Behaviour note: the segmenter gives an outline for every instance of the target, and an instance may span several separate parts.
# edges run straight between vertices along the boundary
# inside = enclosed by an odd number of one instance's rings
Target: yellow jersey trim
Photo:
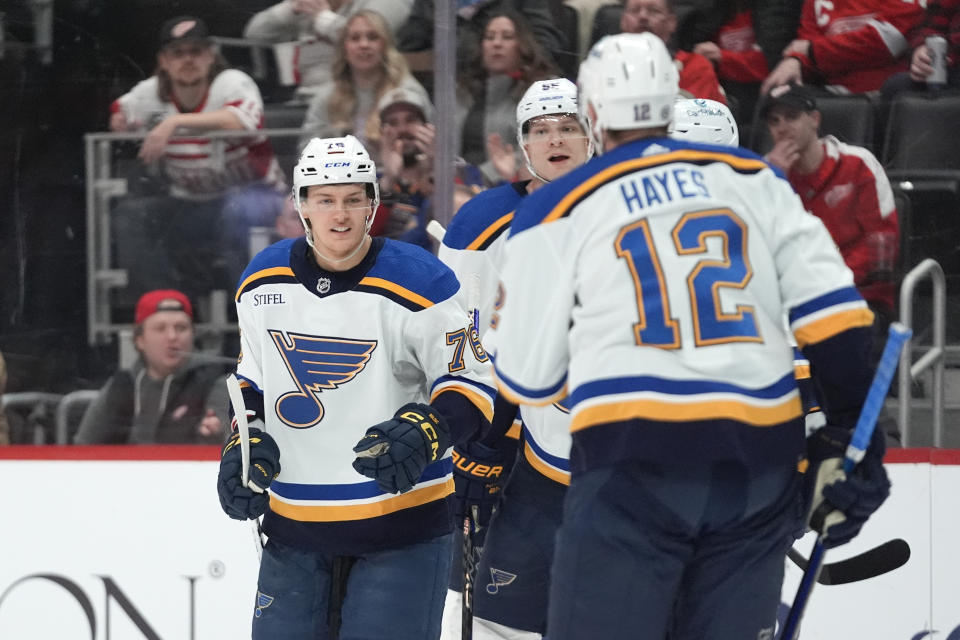
[[[409,508],[423,505],[444,498],[452,493],[454,489],[453,478],[442,483],[422,488],[372,503],[336,506],[320,505],[297,505],[283,502],[274,495],[270,495],[270,509],[277,514],[293,520],[304,522],[338,522],[368,519],[385,515]]]
[[[630,420],[638,418],[657,421],[674,422],[713,420],[734,420],[758,427],[774,426],[797,418],[802,415],[802,405],[799,397],[794,397],[777,405],[766,407],[759,407],[734,401],[679,402],[667,402],[653,399],[618,402],[585,408],[577,412],[571,423],[571,433],[601,424]]]

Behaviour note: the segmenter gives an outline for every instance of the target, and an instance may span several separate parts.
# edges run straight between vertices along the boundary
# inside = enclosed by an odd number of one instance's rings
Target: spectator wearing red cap
[[[136,304],[134,339],[139,358],[132,368],[118,371],[108,380],[86,412],[74,440],[75,444],[149,444],[153,443],[212,444],[221,442],[227,419],[228,400],[223,382],[225,367],[205,362],[194,354],[193,308],[187,296],[177,290],[155,290],[144,294]]]

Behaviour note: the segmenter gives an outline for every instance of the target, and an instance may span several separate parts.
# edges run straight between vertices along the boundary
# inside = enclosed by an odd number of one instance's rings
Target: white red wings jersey
[[[478,327],[489,328],[503,259],[503,250],[515,210],[526,195],[526,181],[500,186],[477,194],[463,205],[451,221],[437,255],[454,271],[462,285],[458,294],[466,308],[476,305],[478,312]],[[523,432],[523,454],[534,469],[557,482],[569,484],[569,456],[571,441],[569,430],[569,414],[562,401],[542,407],[524,406],[520,409],[521,421],[507,434],[515,438],[521,428]],[[489,348],[488,331],[482,335],[485,347]]]
[[[824,83],[847,92],[858,93],[878,90],[890,75],[907,69],[908,63],[905,55],[910,49],[905,35],[922,20],[924,12],[920,2],[913,0],[804,0],[797,38],[810,41],[810,57],[797,56],[806,68],[814,67]]]
[[[505,248],[501,293],[495,307],[491,348],[499,390],[517,403],[548,404],[568,394],[573,436],[572,473],[630,458],[656,461],[733,460],[748,464],[794,464],[803,451],[802,411],[793,369],[793,350],[782,328],[785,311],[799,346],[818,343],[851,328],[869,326],[873,319],[822,222],[805,211],[787,181],[750,151],[656,139],[624,144],[529,195],[518,207]]]
[[[441,394],[458,393],[490,419],[495,395],[489,361],[478,343],[472,342],[466,313],[455,294],[459,286],[454,274],[434,256],[417,246],[376,238],[363,264],[341,277],[355,279],[344,282],[315,266],[303,238],[278,242],[255,256],[242,277],[236,297],[242,353],[237,369],[248,410],[262,411],[266,430],[279,444],[282,470],[270,488],[270,508],[265,521],[266,532],[299,547],[323,544],[326,549],[384,548],[430,536],[428,525],[450,527],[445,498],[453,489],[450,452],[429,466],[412,490],[399,495],[382,492],[375,482],[353,470],[353,448],[369,427],[391,418],[398,408],[410,402],[430,403]]]
[[[285,184],[268,138],[262,135],[213,141],[199,132],[183,135],[174,135],[168,142],[164,159],[164,172],[171,183],[171,192],[174,196],[187,199],[209,199],[223,195],[228,188],[259,181],[278,186]],[[236,116],[248,131],[263,129],[263,102],[257,85],[247,74],[235,69],[221,71],[213,80],[204,99],[192,113],[205,113],[227,108]],[[122,111],[128,121],[147,131],[169,116],[185,112],[174,101],[162,101],[158,94],[158,78],[154,75],[136,85],[112,104],[111,111]]]

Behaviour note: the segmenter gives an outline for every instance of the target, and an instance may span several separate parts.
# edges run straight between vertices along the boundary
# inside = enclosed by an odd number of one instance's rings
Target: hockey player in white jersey
[[[218,486],[222,508],[234,519],[252,519],[265,514],[263,528],[269,539],[263,551],[253,621],[253,638],[317,638],[340,637],[390,640],[437,638],[449,566],[452,522],[446,498],[453,492],[450,445],[488,425],[493,401],[489,362],[456,295],[459,285],[453,273],[431,254],[416,246],[368,236],[379,198],[375,165],[356,137],[311,140],[294,170],[294,193],[306,233],[304,238],[284,240],[258,253],[244,273],[235,296],[243,347],[237,370],[250,423],[250,481],[255,487],[243,486],[237,434],[228,441],[222,455]]]
[[[807,213],[782,176],[750,151],[693,144],[666,138],[677,92],[677,72],[663,43],[651,34],[621,34],[598,41],[580,68],[578,81],[581,119],[602,155],[530,195],[519,205],[506,243],[501,292],[495,306],[491,345],[499,391],[524,404],[543,405],[567,395],[571,412],[571,477],[552,570],[547,635],[552,640],[592,638],[772,638],[787,549],[802,521],[804,487],[835,508],[838,522],[825,529],[827,545],[841,544],[853,537],[888,494],[881,433],[850,477],[819,487],[797,470],[806,455],[811,468],[840,457],[868,389],[872,373],[867,360],[871,315],[822,223]],[[829,423],[806,443],[791,350],[781,324],[786,311],[797,342],[815,369]]]
[[[670,137],[691,142],[731,146],[739,146],[739,132],[737,124],[730,110],[725,104],[709,99],[696,98],[698,99],[679,99],[674,102],[673,118],[668,128]]]
[[[482,442],[468,442],[455,449],[458,503],[463,511],[472,504],[479,505],[480,526],[486,528],[490,513],[501,493],[460,470],[504,465],[509,469],[516,457],[516,464],[503,489],[503,501],[484,534],[474,593],[474,635],[475,639],[504,638],[513,640],[540,638],[545,630],[550,567],[556,530],[560,521],[564,491],[569,482],[569,414],[561,402],[544,407],[524,407],[522,419],[521,455],[511,454],[509,444],[521,431],[516,406],[498,397],[493,427]],[[533,179],[508,184],[476,195],[457,212],[446,233],[438,255],[455,271],[464,286],[460,294],[468,297],[473,286],[480,327],[488,328],[500,273],[503,247],[516,206],[530,193],[584,163],[592,153],[589,140],[577,118],[576,86],[568,80],[558,78],[534,82],[517,105],[517,141]],[[444,617],[444,638],[459,638],[459,625],[448,623],[457,617],[450,597]]]

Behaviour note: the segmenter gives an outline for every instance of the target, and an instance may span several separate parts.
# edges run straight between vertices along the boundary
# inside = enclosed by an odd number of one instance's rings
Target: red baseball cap
[[[193,320],[193,313],[192,306],[186,295],[179,291],[172,290],[155,290],[143,294],[136,305],[135,316],[135,323],[140,324],[148,317],[160,311],[183,311]]]

